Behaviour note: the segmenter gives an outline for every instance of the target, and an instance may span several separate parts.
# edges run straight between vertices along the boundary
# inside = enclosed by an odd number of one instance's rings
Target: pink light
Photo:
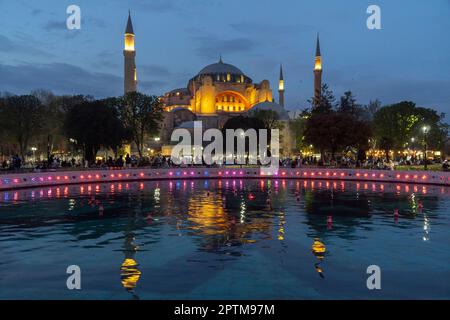
[[[88,175],[88,179],[91,179],[93,177],[90,175]]]
[[[287,173],[283,171],[282,174],[282,176],[285,176],[286,174]]]
[[[113,174],[111,174],[110,177],[113,178],[116,176]]]
[[[195,174],[192,170],[190,174],[192,175],[196,175]]]
[[[173,176],[173,172],[169,172],[169,176]]]
[[[220,171],[219,170],[218,175],[222,175],[222,172]]]
[[[187,175],[187,172],[185,171],[183,171],[183,175]]]
[[[426,180],[427,178],[426,174],[425,176],[424,174],[422,177],[422,180]]]
[[[83,174],[82,176],[81,174],[80,179],[84,179],[85,178]]]
[[[140,177],[144,177],[144,173],[142,171],[140,174]]]
[[[60,180],[60,176],[57,176],[56,179],[57,180],[59,181]]]
[[[48,179],[47,180],[51,181],[52,179],[52,177],[50,176],[46,178]]]

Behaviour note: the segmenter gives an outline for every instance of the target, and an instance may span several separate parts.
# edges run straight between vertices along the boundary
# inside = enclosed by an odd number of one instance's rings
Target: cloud
[[[16,94],[24,94],[36,89],[44,89],[49,90],[57,94],[78,94],[91,95],[98,98],[113,96],[120,96],[123,92],[123,77],[112,74],[100,72],[91,72],[77,66],[65,63],[51,63],[49,64],[30,64],[10,65],[0,64],[0,87],[3,91],[7,91]],[[154,94],[159,94],[162,88],[167,87],[168,83],[161,80],[148,80],[144,78],[138,81],[139,90],[145,93]]]
[[[164,81],[156,80],[145,80],[139,81],[138,79],[138,90],[140,91],[148,94],[159,95],[162,88],[168,87],[168,83]]]
[[[18,53],[31,55],[36,56],[40,56],[51,57],[52,55],[40,49],[36,48],[36,46],[34,46],[24,43],[24,41],[13,41],[7,37],[2,35],[0,35],[0,52],[11,54],[9,53]]]
[[[153,12],[162,13],[175,12],[180,10],[180,4],[175,3],[174,1],[166,0],[150,0],[152,1],[144,0],[136,0],[136,6],[140,8],[139,9]]]
[[[65,21],[55,20],[50,20],[46,22],[43,27],[45,31],[49,32],[58,31],[66,31],[67,29],[66,23]]]
[[[213,36],[195,36],[191,38],[197,45],[197,53],[202,57],[210,59],[216,58],[221,54],[228,55],[226,54],[245,53],[249,53],[258,46],[257,42],[250,38],[246,38],[242,37],[232,39],[222,40],[217,37]]]
[[[171,76],[171,73],[168,68],[162,66],[156,65],[139,65],[138,68],[139,72],[147,77],[166,77]]]
[[[0,87],[4,90],[18,94],[27,93],[35,89],[45,89],[50,90],[57,94],[81,94],[92,95],[97,97],[114,96],[122,94],[123,88],[123,81],[122,77],[105,73],[96,73],[90,72],[80,67],[64,63],[52,63],[48,64],[32,64],[10,65],[0,64],[0,74],[3,74],[0,78]]]
[[[312,32],[316,30],[310,25],[296,24],[275,24],[256,22],[244,21],[246,22],[233,23],[229,25],[233,30],[246,34],[257,34],[263,37],[267,37],[268,34],[286,35],[287,34],[297,34],[300,32]]]
[[[43,14],[43,10],[41,9],[36,8],[32,10],[31,13],[32,16],[37,16],[41,14],[42,12]]]
[[[345,90],[350,90],[356,95],[358,100],[362,103],[366,103],[370,100],[379,99],[384,105],[398,102],[406,100],[415,102],[418,106],[432,108],[445,113],[450,112],[450,91],[446,89],[450,87],[450,80],[446,79],[424,79],[401,77],[402,76],[394,77],[373,73],[369,75],[356,75],[352,78],[346,77],[344,72],[337,70],[330,70],[325,81],[330,84],[337,95],[342,94]]]

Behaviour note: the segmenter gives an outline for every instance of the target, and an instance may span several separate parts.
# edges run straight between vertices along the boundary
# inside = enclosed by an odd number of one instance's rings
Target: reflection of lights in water
[[[320,238],[315,238],[312,247],[312,251],[314,255],[319,261],[319,262],[314,265],[316,271],[320,276],[320,277],[324,278],[323,271],[320,265],[323,262],[326,250],[326,245],[322,242],[321,242]]]
[[[130,258],[126,258],[123,262],[121,266],[121,282],[123,287],[129,291],[133,291],[136,287],[139,280],[142,274],[138,268],[138,264],[135,260]]]
[[[75,199],[69,199],[69,209],[67,210],[71,211],[74,210],[76,202]]]
[[[160,188],[156,188],[154,191],[154,199],[156,203],[159,203],[160,199]]]
[[[323,256],[326,251],[326,247],[320,240],[320,238],[315,238],[312,247],[313,254],[318,258],[323,260]]]
[[[281,213],[280,218],[279,216],[278,231],[278,240],[280,241],[284,240],[285,236],[285,231],[284,226],[286,222],[285,220],[284,213]]]
[[[245,202],[242,201],[240,207],[240,223],[244,223],[245,222],[245,218],[246,208]]]
[[[426,214],[424,214],[424,223],[423,228],[424,232],[423,241],[428,241],[430,240],[429,236],[430,226],[429,220]]]

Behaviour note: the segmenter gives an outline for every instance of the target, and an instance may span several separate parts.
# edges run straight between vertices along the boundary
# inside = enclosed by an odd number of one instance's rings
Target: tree
[[[443,121],[445,115],[440,115],[434,110],[428,108],[416,107],[416,103],[406,101],[383,107],[376,112],[374,116],[374,131],[378,146],[384,150],[387,158],[389,158],[389,150],[402,150],[411,142],[412,137],[419,141],[423,140],[423,134],[422,129],[425,125],[429,127],[428,142],[430,147],[443,151],[448,134],[449,127]]]
[[[363,112],[363,111],[362,107],[358,104],[355,97],[351,91],[346,91],[342,97],[340,98],[340,102],[337,111],[340,112],[358,117],[358,118],[362,116]]]
[[[304,130],[304,142],[312,144],[319,149],[323,161],[326,151],[331,152],[331,159],[335,158],[336,153],[351,148],[357,149],[357,155],[360,160],[364,157],[365,152],[368,148],[368,141],[372,132],[369,122],[363,119],[364,110],[357,102],[351,91],[347,91],[340,99],[340,104],[336,103],[334,94],[325,84],[322,88],[321,99],[317,105],[313,103],[311,113],[307,118]]]
[[[138,92],[130,92],[123,96],[118,102],[119,103],[120,117],[131,136],[132,141],[136,144],[140,158],[142,158],[142,152],[144,148],[144,140],[146,136],[158,135],[160,128],[160,123],[163,118],[163,105],[157,96],[148,96]]]
[[[327,84],[323,84],[321,90],[320,100],[316,101],[314,97],[309,100],[308,100],[311,106],[311,112],[314,113],[328,113],[333,111],[337,106],[336,99],[331,89],[330,90]]]
[[[226,130],[229,129],[236,130],[241,129],[245,131],[252,129],[256,130],[257,139],[259,144],[259,129],[266,129],[266,126],[263,121],[259,119],[254,117],[243,116],[231,117],[227,122],[226,122],[221,130],[224,138],[223,144],[225,150],[227,143],[227,139]],[[248,152],[250,148],[249,143],[249,139],[245,139],[245,151]],[[234,145],[235,153],[237,150],[237,137],[235,137]],[[267,137],[270,142],[270,130]]]
[[[21,96],[10,96],[2,99],[0,106],[0,127],[4,130],[4,134],[10,138],[13,143],[17,143],[20,155],[24,160],[26,155],[30,141],[34,135],[38,134],[42,126],[43,117],[42,116],[42,106],[39,100],[35,96],[29,95],[23,95]]]
[[[279,129],[281,130],[283,126],[279,120],[279,115],[276,111],[272,110],[255,110],[250,113],[250,116],[254,118],[259,120],[263,125],[265,129],[269,130],[274,129]]]
[[[292,120],[289,127],[291,131],[291,135],[294,137],[295,141],[295,149],[297,150],[301,150],[308,146],[307,145],[305,138],[305,132],[308,120],[308,119],[311,115],[309,111],[307,110],[303,110],[300,114],[299,116]]]
[[[75,140],[77,145],[83,149],[85,159],[91,163],[95,161],[96,153],[102,148],[110,148],[115,150],[123,143],[127,136],[125,128],[120,120],[117,109],[109,105],[107,100],[94,100],[92,101],[86,100],[79,104],[69,107],[65,117],[64,128],[67,136]]]
[[[49,163],[56,142],[61,146],[65,140],[63,132],[64,111],[59,104],[60,97],[55,96],[52,92],[44,90],[35,90],[30,93],[38,99],[42,105],[42,116],[44,120],[42,124],[41,133],[40,137],[35,137],[46,145],[47,156],[47,160]]]
[[[381,102],[377,99],[375,100],[371,101],[370,100],[368,105],[364,107],[366,116],[366,120],[371,121],[373,121],[374,116],[379,109],[381,108]]]

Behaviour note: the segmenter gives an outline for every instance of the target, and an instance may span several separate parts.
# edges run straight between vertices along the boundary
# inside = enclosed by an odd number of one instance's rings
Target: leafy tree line
[[[129,93],[121,97],[115,97],[103,99],[95,99],[89,96],[55,96],[51,92],[40,90],[27,95],[18,96],[5,94],[0,96],[0,151],[3,155],[18,154],[25,160],[25,155],[29,155],[31,146],[37,146],[39,150],[46,150],[48,161],[55,149],[66,150],[71,147],[77,150],[81,150],[85,159],[91,162],[95,160],[97,152],[102,148],[113,150],[116,155],[121,146],[128,143],[135,143],[142,158],[144,142],[147,137],[153,136],[159,133],[159,125],[163,116],[163,107],[157,96],[150,96],[136,92]]]
[[[389,161],[389,152],[403,150],[408,147],[423,148],[425,138],[423,131],[424,126],[428,127],[427,142],[429,149],[439,150],[445,155],[445,146],[448,139],[449,125],[444,122],[445,114],[439,114],[434,109],[419,107],[414,103],[409,101],[404,101],[383,107],[378,100],[372,101],[366,106],[360,105],[353,94],[348,90],[338,101],[325,83],[321,92],[320,101],[311,101],[311,107],[303,111],[291,124],[291,129],[296,139],[296,149],[300,150],[312,145],[322,155],[322,160],[335,159],[336,153],[352,151],[357,155],[357,160],[365,160],[366,151],[371,148],[385,151],[385,156]]]

